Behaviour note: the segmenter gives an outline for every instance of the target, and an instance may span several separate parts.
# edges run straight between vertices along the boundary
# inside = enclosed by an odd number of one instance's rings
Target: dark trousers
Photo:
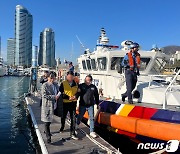
[[[133,71],[129,70],[125,70],[126,85],[126,89],[127,89],[125,93],[124,92],[123,96],[128,97],[128,102],[131,103],[133,102],[132,97],[132,92],[136,86],[137,80],[137,73]]]
[[[45,122],[45,132],[47,139],[50,139],[51,138],[50,127],[51,122]]]
[[[63,116],[61,118],[61,129],[64,129],[65,125],[65,122],[68,111],[70,115],[71,123],[70,130],[72,135],[76,134],[75,133],[75,132],[76,116],[75,118],[76,114],[76,106],[77,102],[71,102],[69,103],[63,103]]]

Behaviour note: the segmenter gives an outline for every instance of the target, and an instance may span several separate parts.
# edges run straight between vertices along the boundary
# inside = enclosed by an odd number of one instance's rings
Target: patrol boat
[[[140,49],[141,60],[140,75],[136,86],[133,100],[134,104],[123,103],[121,100],[121,95],[126,91],[126,87],[124,71],[119,67],[124,56],[129,50],[129,45],[133,42],[127,40],[122,42],[120,48],[115,45],[109,45],[109,39],[106,35],[106,31],[102,27],[99,39],[97,41],[96,49],[92,52],[88,49],[78,58],[78,62],[80,73],[80,82],[83,82],[86,75],[91,74],[93,77],[93,83],[98,87],[101,97],[100,109],[97,113],[96,117],[96,125],[114,132],[121,135],[125,135],[137,141],[155,141],[166,142],[169,140],[180,140],[180,83],[177,79],[178,74],[180,74],[179,70],[176,75],[170,76],[166,75],[162,75],[165,66],[171,57],[162,52],[159,48],[155,47],[148,51]],[[88,114],[85,114],[85,118],[88,118]]]

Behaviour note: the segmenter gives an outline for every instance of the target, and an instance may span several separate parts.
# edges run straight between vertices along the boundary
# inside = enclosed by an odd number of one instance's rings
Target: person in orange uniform
[[[61,118],[61,125],[60,132],[63,132],[65,125],[65,121],[68,111],[70,114],[71,123],[70,130],[70,135],[72,139],[77,140],[78,138],[76,136],[75,129],[76,119],[75,114],[76,116],[76,108],[77,100],[75,96],[78,90],[78,86],[76,82],[74,80],[74,73],[72,71],[68,71],[67,74],[66,80],[63,81],[60,86],[59,90],[62,94],[63,100],[63,116]]]
[[[126,90],[127,89],[125,93],[123,94],[122,95],[122,101],[125,102],[125,98],[128,97],[128,102],[131,104],[133,104],[132,92],[136,86],[137,80],[137,76],[141,75],[140,74],[139,72],[140,64],[140,54],[138,52],[139,48],[139,44],[137,43],[132,43],[130,46],[130,50],[124,57],[122,61],[122,64],[121,64],[125,69],[126,86]]]

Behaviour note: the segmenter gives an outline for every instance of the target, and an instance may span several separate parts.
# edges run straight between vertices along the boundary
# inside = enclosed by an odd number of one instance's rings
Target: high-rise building
[[[7,41],[7,64],[9,65],[13,65],[14,67],[15,63],[15,39],[13,38],[9,38]]]
[[[39,66],[44,65],[46,65],[50,67],[54,67],[56,65],[55,56],[55,36],[54,31],[50,28],[45,28],[40,34],[40,43],[39,47],[38,62]]]
[[[37,62],[38,50],[38,46],[33,45],[32,50],[32,67],[37,67]]]
[[[32,28],[33,20],[32,16],[27,9],[20,5],[18,5],[16,6],[15,17],[15,65],[26,66],[30,67],[31,66],[32,58]]]

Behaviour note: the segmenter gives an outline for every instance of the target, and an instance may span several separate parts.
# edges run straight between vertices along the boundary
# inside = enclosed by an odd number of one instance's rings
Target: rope
[[[24,94],[20,96],[15,99],[19,99],[23,97],[24,100]]]
[[[16,83],[9,87],[4,89],[0,90],[0,92],[5,91],[13,87],[22,81],[26,76],[23,77],[23,78]]]
[[[105,146],[94,139],[92,138],[87,134],[86,133],[86,132],[81,129],[80,130],[81,132],[86,135],[87,138],[97,145],[104,150],[105,150],[109,153],[115,153],[117,152],[113,151]]]
[[[163,149],[155,152],[149,153],[152,154],[161,154],[165,152],[166,150],[167,149]]]
[[[97,145],[102,149],[106,151],[107,151],[107,152],[112,154],[113,153],[118,154],[119,152],[118,151],[114,151],[105,146],[94,139],[89,136],[86,132],[79,128],[79,129],[81,132],[82,133],[85,135],[87,135],[85,136],[95,144]],[[66,122],[69,126],[70,124],[68,120],[67,119]]]
[[[13,102],[18,102],[24,100],[24,94],[14,99],[18,99],[16,100],[10,100]]]

